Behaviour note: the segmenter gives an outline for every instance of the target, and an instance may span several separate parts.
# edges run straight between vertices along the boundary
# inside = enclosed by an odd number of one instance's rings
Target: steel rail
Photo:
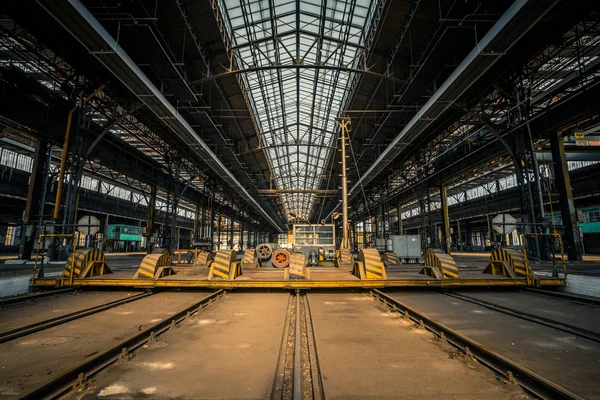
[[[62,294],[67,294],[75,291],[77,289],[71,288],[66,289],[52,290],[44,292],[24,295],[20,296],[16,296],[0,299],[0,309],[8,305],[17,304],[39,299],[56,296]]]
[[[582,397],[532,371],[525,367],[497,353],[468,337],[438,322],[378,290],[373,290],[369,293],[389,307],[415,322],[422,325],[439,338],[446,341],[469,356],[473,357],[486,366],[507,379],[509,381],[518,383],[523,389],[542,399],[563,399],[584,400]]]
[[[293,400],[302,400],[302,360],[301,341],[302,337],[301,330],[301,322],[300,299],[301,295],[300,290],[297,290],[295,294],[296,300],[295,330],[294,343],[294,366],[293,397],[292,395]]]
[[[116,307],[138,300],[145,298],[154,294],[153,292],[146,292],[126,298],[117,300],[82,310],[77,311],[67,314],[38,322],[18,328],[0,333],[0,343],[3,343],[37,332],[59,325],[87,316]]]
[[[522,290],[528,294],[533,294],[551,297],[561,299],[578,303],[588,304],[593,305],[600,306],[600,297],[581,296],[579,295],[567,293],[549,291],[547,290],[531,288],[523,288]]]
[[[56,398],[71,390],[75,383],[83,381],[89,377],[99,372],[113,363],[120,359],[127,359],[130,352],[149,342],[153,341],[161,334],[165,332],[175,325],[204,308],[225,294],[225,289],[217,291],[188,307],[180,311],[176,314],[159,322],[136,335],[124,341],[110,349],[72,368],[62,372],[56,377],[23,394],[18,395],[18,399],[25,399]]]
[[[310,362],[310,374],[312,386],[312,394],[314,400],[322,400],[326,398],[319,364],[318,360],[318,356],[311,312],[307,293],[304,294],[304,310],[305,326],[307,338],[308,354]]]
[[[541,325],[565,332],[585,339],[600,343],[600,333],[544,317],[518,310],[475,298],[463,294],[453,293],[444,293],[445,295],[481,306],[491,310],[496,311]]]
[[[284,326],[276,368],[272,387],[270,397],[271,400],[279,400],[283,398],[283,395],[285,374],[286,354],[288,342],[290,323],[292,316],[292,295],[289,296],[286,314],[284,321]]]

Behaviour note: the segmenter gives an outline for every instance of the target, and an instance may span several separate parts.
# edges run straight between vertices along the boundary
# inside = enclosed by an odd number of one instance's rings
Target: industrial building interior
[[[600,399],[600,16],[599,1],[578,0],[4,0],[0,7],[0,399],[136,399]]]

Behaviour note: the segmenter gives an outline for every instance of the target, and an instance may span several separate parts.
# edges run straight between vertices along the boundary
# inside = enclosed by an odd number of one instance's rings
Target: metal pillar
[[[214,234],[215,216],[216,218],[214,204],[215,197],[215,193],[213,190],[212,195],[212,196],[210,200],[210,212],[209,229],[208,233],[211,246],[211,250],[215,249],[214,248]]]
[[[486,217],[487,224],[489,237],[490,237],[490,244],[493,248],[492,242],[494,241],[494,236],[492,227],[491,222],[491,216],[488,214]],[[485,236],[484,238],[484,244],[485,242]]]
[[[582,252],[576,217],[576,212],[573,198],[567,161],[566,160],[563,137],[556,133],[551,135],[551,148],[555,178],[555,185],[559,192],[559,197],[562,220],[562,223],[565,228],[564,239],[566,249],[569,260],[574,261],[582,260]]]
[[[23,216],[23,227],[21,231],[22,237],[20,253],[20,259],[29,260],[36,242],[36,230],[33,222],[42,219],[44,199],[46,191],[45,185],[48,182],[46,178],[49,165],[47,153],[48,149],[48,142],[43,139],[39,139],[36,144],[32,170],[30,178],[26,206]]]
[[[218,248],[220,251],[221,247],[221,232],[222,220],[223,216],[221,215],[220,214],[218,218],[217,229],[217,236]]]
[[[345,118],[336,119],[336,121],[339,125],[341,129],[341,144],[342,162],[341,160],[342,168],[342,208],[343,216],[342,239],[341,248],[345,249],[349,249],[348,220],[348,195],[347,178],[346,155],[346,136],[350,130],[351,119],[347,117]]]
[[[244,249],[244,224],[240,222],[240,242],[239,240],[240,247],[240,251],[243,251]]]
[[[155,213],[157,190],[156,186],[152,186],[149,200],[148,205],[148,210],[146,230],[146,240],[147,252],[151,254],[153,245],[151,242],[152,235],[154,230]]]
[[[233,218],[230,218],[230,234],[228,242],[229,249],[233,249],[234,243],[233,244],[234,238],[235,222]]]
[[[398,225],[398,233],[399,235],[403,235],[402,213],[401,208],[401,203],[398,203],[397,206]]]
[[[362,224],[363,242],[363,248],[366,248],[367,240],[366,223],[366,221],[363,221]]]
[[[442,183],[440,186],[440,194],[442,213],[442,230],[441,228],[442,236],[442,248],[447,254],[451,254],[450,237],[450,225],[448,208],[447,195],[446,185]]]
[[[195,214],[194,223],[194,228],[192,236],[192,242],[199,240],[200,235],[201,236],[200,232],[201,216],[200,218],[201,209],[200,205],[196,204]]]
[[[428,237],[426,225],[426,216],[425,201],[423,197],[423,193],[420,192],[418,201],[420,214],[420,220],[421,224],[419,232],[423,251],[430,247],[427,238]]]
[[[463,251],[463,245],[462,234],[460,231],[460,221],[456,221],[456,224],[458,232],[458,249],[459,251]]]

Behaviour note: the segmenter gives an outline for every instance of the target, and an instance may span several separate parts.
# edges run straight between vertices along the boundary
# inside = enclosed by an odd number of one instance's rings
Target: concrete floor
[[[422,313],[447,326],[460,332],[508,358],[519,363],[550,380],[586,398],[593,399],[600,399],[600,385],[597,380],[600,375],[600,344],[547,327],[510,316],[433,291],[390,291],[386,293]],[[600,309],[565,302],[561,300],[524,295],[513,293],[520,301],[510,300],[511,305],[519,304],[525,310],[532,309],[544,316],[559,319],[563,318],[570,323],[581,318],[580,325],[588,327],[596,327],[600,318]],[[504,302],[508,307],[508,302],[505,298]],[[466,294],[473,295],[472,291]]]
[[[383,309],[372,299],[360,293],[309,293],[309,299],[314,326],[317,349],[326,398],[331,399],[491,399],[525,398],[518,388],[501,383],[490,372],[475,364],[470,364],[459,358],[453,360],[451,348],[442,346],[433,340],[433,336],[425,330],[417,329]]]
[[[263,399],[269,397],[282,338],[288,295],[284,293],[246,293],[232,292],[177,329],[160,338],[160,346],[139,351],[131,361],[106,369],[95,378],[95,389],[82,398],[135,398],[139,397],[193,399]],[[325,394],[328,399],[435,399],[446,398],[469,399],[498,399],[525,398],[519,388],[502,383],[487,370],[473,363],[467,363],[460,357],[453,359],[452,349],[440,347],[427,332],[408,326],[382,309],[371,299],[361,294],[309,292],[308,298],[311,308]]]
[[[596,332],[600,332],[600,307],[589,305],[578,304],[555,298],[550,298],[546,296],[542,296],[529,292],[502,291],[498,290],[489,291],[471,290],[457,291],[461,294],[505,307],[523,311],[532,314],[562,322],[578,327]]]
[[[286,291],[273,293],[230,293],[182,324],[180,328],[168,332],[160,338],[157,346],[138,351],[133,359],[126,363],[112,367],[100,373],[96,378],[96,388],[84,398],[109,397],[115,395],[130,398],[142,397],[147,394],[151,398],[206,399],[260,399],[269,398],[273,383],[282,336],[289,296]]]
[[[160,293],[150,297],[99,313],[95,314],[8,342],[0,344],[0,398],[11,398],[28,388],[41,384],[62,371],[81,363],[89,357],[112,347],[137,333],[141,329],[165,318],[198,301],[209,294],[208,292],[195,292],[173,291]]]
[[[65,294],[56,297],[46,298],[33,302],[12,305],[6,308],[0,310],[0,332],[11,330],[74,312],[103,304],[125,298],[142,292],[134,289],[133,290],[99,291],[88,291]]]
[[[67,398],[99,398],[260,399],[269,397],[279,354],[289,295],[286,291],[233,291],[190,319],[161,336],[157,343],[138,350],[130,361],[109,367],[96,376],[89,392],[68,394]],[[328,399],[514,399],[526,398],[518,386],[507,384],[478,363],[467,360],[448,345],[435,340],[433,335],[390,312],[362,292],[310,290],[308,294],[325,394]],[[395,290],[388,293],[420,311],[586,398],[600,399],[600,386],[596,383],[600,372],[600,344],[506,315],[429,290]],[[114,345],[206,296],[209,292],[183,291],[165,292],[15,340],[0,345],[0,399],[12,397]],[[522,307],[527,311],[596,331],[600,330],[600,307],[593,307],[517,292],[470,290],[464,294],[509,307]],[[6,330],[137,293],[120,290],[88,292],[40,301],[0,310],[0,330]]]

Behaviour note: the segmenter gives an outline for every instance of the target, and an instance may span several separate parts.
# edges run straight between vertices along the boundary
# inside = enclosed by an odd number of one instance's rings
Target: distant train
[[[110,224],[107,229],[106,236],[107,240],[123,241],[130,242],[141,242],[144,230],[144,228],[139,226],[123,225]]]

